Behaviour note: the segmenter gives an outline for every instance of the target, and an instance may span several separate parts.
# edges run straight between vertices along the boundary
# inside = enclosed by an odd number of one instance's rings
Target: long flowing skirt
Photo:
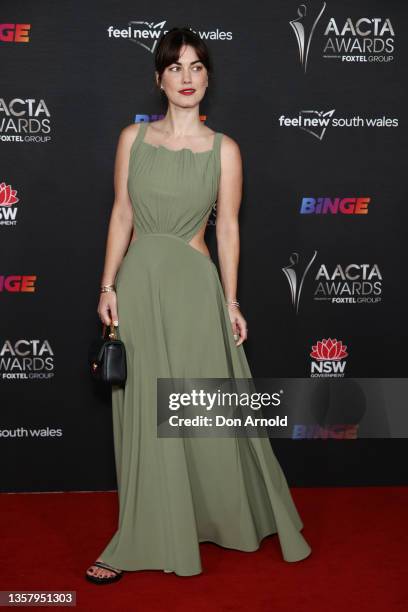
[[[300,532],[303,526],[283,473],[268,438],[234,437],[157,438],[157,378],[252,378],[243,346],[236,346],[217,268],[211,259],[177,236],[170,234],[142,234],[129,248],[116,277],[120,339],[124,341],[127,355],[128,375],[125,387],[114,386],[112,390],[113,427],[119,503],[118,529],[100,556],[107,563],[124,570],[169,569],[182,577],[202,573],[199,542],[210,541],[230,549],[255,552],[264,536],[277,533],[284,561],[294,562],[310,555],[311,548]]]

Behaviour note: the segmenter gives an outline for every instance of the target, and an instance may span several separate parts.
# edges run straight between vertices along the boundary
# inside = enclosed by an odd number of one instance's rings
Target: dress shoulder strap
[[[139,124],[140,127],[139,128],[138,133],[136,137],[135,142],[139,142],[139,141],[143,140],[145,132],[147,128],[148,122],[146,121],[140,121]]]
[[[134,151],[139,144],[143,140],[145,131],[146,131],[147,125],[148,122],[144,121],[141,121],[137,123],[139,123],[139,127],[137,135],[134,140],[131,146],[131,153]]]
[[[220,151],[221,140],[223,135],[221,132],[216,132],[214,138],[213,148],[215,153],[219,155]]]
[[[221,159],[220,150],[223,133],[219,132],[216,132],[214,139],[213,147],[213,151],[216,162],[217,170],[219,176],[220,176],[221,170]]]

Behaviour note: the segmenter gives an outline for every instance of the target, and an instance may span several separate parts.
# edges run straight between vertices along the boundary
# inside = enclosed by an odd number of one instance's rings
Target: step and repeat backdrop
[[[117,141],[122,128],[134,122],[158,120],[167,110],[155,86],[153,55],[161,35],[173,26],[189,26],[208,43],[216,71],[200,108],[201,119],[213,129],[229,135],[240,144],[244,167],[244,192],[240,214],[241,248],[238,295],[250,332],[245,348],[253,376],[313,379],[323,386],[353,379],[371,379],[378,395],[386,389],[403,412],[405,403],[403,379],[407,377],[407,213],[406,44],[407,4],[401,0],[261,1],[249,6],[245,1],[190,3],[73,0],[28,2],[3,0],[0,10],[0,250],[0,373],[1,395],[0,450],[3,468],[0,480],[1,491],[111,490],[116,487],[109,388],[94,383],[88,369],[88,346],[101,331],[97,308],[108,224],[114,196],[113,169]],[[359,438],[358,427],[349,429],[362,387],[355,383],[343,396],[322,392],[312,425],[298,428],[290,439],[270,440],[292,485],[396,484],[406,482],[406,440],[385,426],[375,438]],[[216,205],[209,218],[206,239],[216,265]],[[336,421],[324,419],[337,397]],[[303,420],[310,424],[310,406],[305,402]]]

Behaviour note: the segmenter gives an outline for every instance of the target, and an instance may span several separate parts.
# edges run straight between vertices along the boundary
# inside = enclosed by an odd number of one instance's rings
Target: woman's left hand
[[[232,326],[233,334],[236,335],[236,333],[239,337],[236,341],[236,346],[240,346],[248,337],[248,330],[246,321],[238,307],[234,306],[228,306],[228,310]]]

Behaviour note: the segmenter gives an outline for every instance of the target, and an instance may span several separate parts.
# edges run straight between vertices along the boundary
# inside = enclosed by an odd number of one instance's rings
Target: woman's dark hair
[[[209,79],[212,74],[212,63],[207,45],[200,37],[187,27],[176,27],[171,29],[159,39],[159,43],[156,49],[154,58],[156,70],[159,76],[159,87],[160,85],[161,77],[166,67],[179,60],[180,50],[183,45],[188,45],[194,47],[198,57],[207,69]]]

